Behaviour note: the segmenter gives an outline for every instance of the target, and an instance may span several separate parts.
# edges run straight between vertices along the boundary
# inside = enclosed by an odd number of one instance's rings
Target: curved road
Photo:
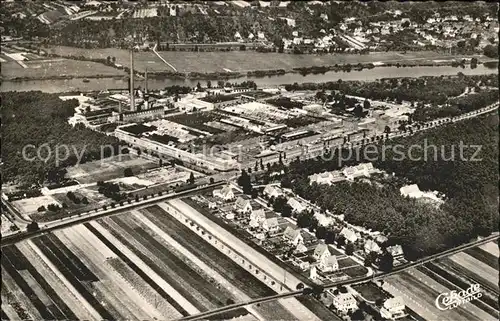
[[[390,276],[400,272],[426,263],[445,256],[451,255],[476,246],[493,241],[499,238],[498,232],[494,234],[494,235],[447,250],[427,257],[414,262],[411,262],[394,268],[392,272],[373,274],[375,275],[355,278],[345,281],[337,282],[325,285],[323,289],[328,289],[340,286],[351,285],[365,282]],[[294,291],[256,299],[245,302],[230,305],[216,309],[185,317],[177,320],[196,320],[209,318],[225,312],[231,311],[250,305],[291,297],[298,296],[303,294],[303,290],[297,290],[299,291]]]

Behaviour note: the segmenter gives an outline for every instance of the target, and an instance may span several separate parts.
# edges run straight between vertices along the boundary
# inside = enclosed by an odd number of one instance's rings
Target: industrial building
[[[208,155],[200,153],[194,153],[177,148],[174,141],[162,140],[160,135],[148,135],[149,132],[157,129],[139,124],[130,124],[120,126],[115,129],[115,136],[120,140],[135,147],[155,153],[162,157],[168,157],[176,159],[186,163],[210,170],[221,171],[229,171],[239,168],[239,163],[229,155],[222,154],[214,155]]]

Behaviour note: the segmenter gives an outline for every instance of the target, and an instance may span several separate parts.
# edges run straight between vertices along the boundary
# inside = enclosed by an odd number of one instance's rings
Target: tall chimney
[[[133,54],[133,50],[134,49],[130,50],[130,109],[131,111],[135,111],[135,106],[134,87],[134,65]]]
[[[146,67],[145,72],[145,93],[148,93],[148,71]]]

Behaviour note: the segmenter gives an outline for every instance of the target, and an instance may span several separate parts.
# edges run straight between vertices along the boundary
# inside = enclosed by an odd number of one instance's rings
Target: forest
[[[2,144],[3,178],[4,183],[9,181],[19,184],[24,187],[39,187],[48,182],[56,183],[64,180],[65,171],[64,167],[75,165],[79,157],[84,162],[101,158],[101,146],[111,145],[118,149],[118,139],[91,130],[81,126],[72,127],[66,120],[74,114],[74,108],[78,105],[78,101],[74,99],[64,101],[58,98],[57,94],[51,94],[38,92],[9,92],[0,94],[1,102],[3,138]],[[56,146],[67,146],[69,151],[67,159],[58,163],[56,156]],[[59,152],[60,159],[66,158],[66,149],[60,147]],[[110,156],[112,152],[110,148],[104,148],[103,156]],[[35,147],[29,148],[24,148],[30,144]],[[23,155],[23,147],[26,158]]]
[[[389,172],[389,177],[376,179],[369,181],[342,182],[331,185],[310,185],[308,176],[315,173],[340,169],[336,156],[328,162],[327,157],[303,161],[294,161],[282,179],[282,186],[292,188],[297,194],[314,202],[325,210],[329,210],[335,214],[344,214],[347,221],[354,224],[381,231],[389,235],[389,244],[402,244],[407,256],[412,259],[437,252],[466,242],[479,235],[485,236],[498,229],[499,222],[498,207],[498,115],[490,114],[459,123],[445,126],[411,136],[398,138],[376,145],[379,156],[384,145],[402,145],[406,151],[411,146],[422,145],[425,138],[428,146],[437,146],[437,153],[432,152],[432,159],[424,157],[424,150],[414,149],[413,158],[400,160],[392,149],[386,149],[386,157],[373,162],[374,167]],[[437,206],[401,196],[399,188],[409,183],[416,183],[422,191],[438,191],[445,201],[442,205]],[[478,155],[474,155],[476,148],[465,148],[461,157],[457,148],[461,142],[466,145],[481,145]],[[362,159],[351,159],[343,166],[349,166],[365,161]],[[473,162],[472,156],[481,159]]]

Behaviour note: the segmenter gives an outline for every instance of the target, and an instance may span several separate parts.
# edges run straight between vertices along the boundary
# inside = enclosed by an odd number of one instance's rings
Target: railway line
[[[371,276],[366,276],[352,279],[345,281],[335,282],[324,286],[325,290],[340,286],[353,285],[379,279],[390,276],[415,267],[420,266],[431,261],[454,254],[473,247],[493,241],[499,238],[498,232],[494,234],[494,235],[447,250],[427,257],[414,262],[411,262],[394,268],[391,272],[374,274]],[[298,290],[260,298],[245,302],[233,304],[224,307],[194,315],[184,317],[178,320],[198,320],[206,318],[247,306],[279,299],[298,296],[304,294],[304,290]]]
[[[104,217],[117,214],[126,211],[143,208],[167,200],[186,196],[204,190],[219,186],[225,184],[224,180],[213,184],[202,185],[195,189],[188,190],[155,197],[130,204],[127,204],[98,212],[83,214],[80,216],[67,218],[66,220],[49,222],[44,224],[38,231],[23,232],[3,237],[1,241],[1,247],[9,245],[28,239],[58,230]]]

